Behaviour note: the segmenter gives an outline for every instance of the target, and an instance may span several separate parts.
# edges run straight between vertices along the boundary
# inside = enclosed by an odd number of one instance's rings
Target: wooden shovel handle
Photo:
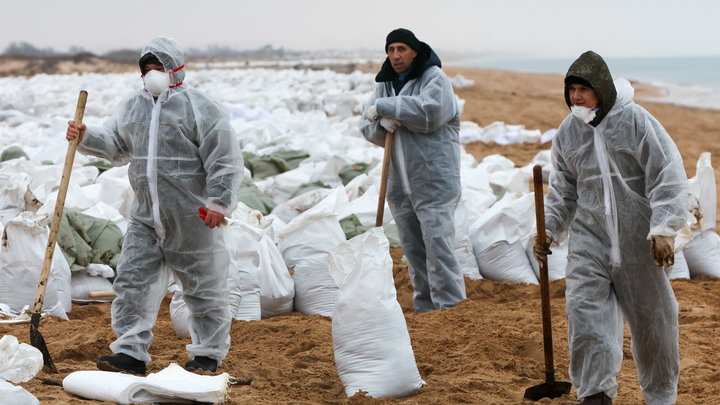
[[[116,297],[116,294],[112,291],[94,291],[88,293],[88,297],[91,298],[111,298]]]
[[[382,170],[381,183],[379,193],[378,207],[376,219],[376,227],[382,226],[387,187],[390,160],[392,149],[393,133],[387,131],[386,135],[384,155]]]
[[[548,384],[554,384],[554,363],[552,333],[551,312],[549,290],[549,280],[547,262],[547,255],[539,259],[539,264],[542,316],[544,347],[546,379],[551,381],[547,381]],[[545,246],[546,240],[546,235],[544,209],[542,173],[542,166],[536,165],[533,169],[537,232],[538,243]]]
[[[42,269],[35,301],[33,309],[33,313],[40,313],[42,309],[54,252],[66,196],[79,136],[69,142],[69,143],[56,203],[51,225],[50,233],[47,245]],[[79,95],[74,122],[78,135],[80,134],[79,126],[82,122],[88,93],[83,89]]]

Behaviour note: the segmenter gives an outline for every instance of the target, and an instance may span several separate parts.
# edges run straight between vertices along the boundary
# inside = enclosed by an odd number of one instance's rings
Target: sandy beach
[[[403,399],[373,399],[361,393],[347,399],[335,367],[330,318],[317,315],[305,316],[296,312],[254,322],[233,321],[230,352],[218,371],[240,378],[253,378],[252,384],[233,386],[228,404],[464,404],[532,404],[522,398],[525,388],[544,382],[544,369],[539,286],[466,279],[467,299],[454,308],[417,315],[412,308],[412,288],[400,248],[392,251],[398,300],[404,311],[419,371],[426,384],[415,396]],[[558,126],[569,112],[562,95],[562,75],[519,73],[484,69],[451,67],[444,69],[450,77],[460,74],[476,82],[471,88],[456,89],[456,94],[466,101],[462,119],[486,126],[497,120],[544,131]],[[679,304],[681,371],[677,404],[716,404],[720,399],[720,316],[720,279],[704,276],[690,280],[671,281]],[[95,362],[100,355],[111,353],[108,346],[115,338],[110,326],[110,303],[74,305],[68,322],[52,317],[41,322],[40,328],[59,371],[57,375],[41,373],[37,376],[60,379],[75,371],[96,369]],[[702,152],[712,152],[716,178],[720,177],[720,111],[678,106],[642,100],[658,96],[660,89],[633,82],[636,89],[635,101],[644,107],[664,125],[681,152],[688,177],[694,176],[696,163]],[[163,302],[154,331],[155,339],[150,351],[153,360],[148,366],[148,372],[158,372],[173,362],[183,364],[188,360],[185,346],[190,340],[176,338],[169,314],[169,295]],[[568,381],[567,368],[569,360],[565,311],[564,280],[551,283],[553,327],[557,381]],[[550,144],[499,145],[476,142],[465,147],[479,161],[486,155],[502,154],[521,166],[526,165],[538,151],[550,148]],[[630,348],[630,336],[626,328],[623,366],[618,376],[619,392],[614,405],[643,404]],[[57,386],[44,384],[35,379],[21,385],[45,404],[98,404],[69,394]],[[0,334],[13,334],[22,342],[29,343],[29,324],[9,326],[0,324]],[[574,390],[569,396],[537,402],[543,404],[571,404],[576,398]]]

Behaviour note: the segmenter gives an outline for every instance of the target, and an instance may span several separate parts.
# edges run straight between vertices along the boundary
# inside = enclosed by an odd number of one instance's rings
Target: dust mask
[[[170,85],[170,81],[169,76],[167,73],[160,72],[156,70],[152,70],[144,75],[143,78],[146,90],[155,97],[157,97],[164,91],[168,89]]]
[[[599,108],[591,108],[580,106],[575,106],[574,104],[571,108],[572,113],[578,118],[584,122],[589,124],[596,116],[596,112]]]

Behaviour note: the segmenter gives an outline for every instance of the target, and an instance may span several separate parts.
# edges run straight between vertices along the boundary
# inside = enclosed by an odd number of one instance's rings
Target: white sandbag
[[[295,285],[280,252],[274,242],[274,231],[272,227],[268,227],[264,231],[261,239],[258,243],[259,265],[260,301],[261,315],[263,318],[273,316],[281,313],[292,312],[294,307]]]
[[[716,218],[717,202],[716,185],[714,171],[711,165],[711,156],[710,152],[703,152],[697,163],[697,169],[696,176],[688,180],[689,192],[698,200],[703,217],[703,222],[702,231],[710,230],[714,231],[716,227]]]
[[[287,266],[294,270],[295,295],[294,306],[296,310],[304,314],[318,314],[331,317],[338,289],[328,271],[327,258],[328,252],[347,239],[338,221],[338,213],[343,211],[348,204],[347,197],[343,187],[338,187],[326,198],[314,207],[294,219],[279,232],[279,248]]]
[[[248,321],[261,319],[259,262],[258,243],[264,230],[232,218],[228,225],[222,229],[226,244],[231,251],[230,270],[228,276],[228,285],[230,289],[229,301],[231,314],[234,319]]]
[[[300,184],[307,183],[317,168],[317,163],[301,164],[298,168],[277,175],[273,177],[268,178],[264,190],[261,190],[277,204],[280,204],[288,200]]]
[[[100,184],[102,188],[99,194],[98,202],[102,202],[116,209],[124,218],[129,219],[130,210],[134,196],[134,192],[132,189],[127,175],[129,165],[112,168],[104,172],[95,179],[95,184]]]
[[[36,376],[43,367],[43,357],[40,351],[36,348],[30,345],[23,343],[19,343],[16,337],[11,335],[4,335],[0,341],[0,380],[4,380],[16,383],[27,382]]]
[[[521,239],[530,233],[534,224],[534,194],[508,193],[499,201],[486,211],[470,228],[470,234],[481,275],[485,278],[497,281],[519,282],[537,284],[538,280],[528,259]]]
[[[100,371],[79,371],[71,373],[63,381],[63,389],[72,394],[85,398],[122,404],[139,403],[143,404],[172,402],[177,403],[192,403],[192,401],[208,403],[220,403],[228,398],[230,376],[226,373],[215,376],[199,375],[186,371],[175,363],[171,363],[168,367],[157,373],[152,373],[146,377],[142,377],[129,374]]]
[[[339,218],[344,218],[352,214],[355,214],[363,226],[375,226],[377,215],[379,196],[379,190],[377,185],[371,185],[363,195],[351,201],[344,211],[340,213]],[[393,221],[392,213],[386,200],[384,205],[383,224],[387,224]]]
[[[569,238],[565,238],[558,246],[551,246],[550,251],[551,249],[552,254],[547,256],[548,260],[548,275],[549,281],[552,281],[565,278],[565,272],[568,262],[567,258],[568,254]],[[536,233],[532,233],[531,237],[522,242],[524,243],[526,255],[538,280],[540,279],[539,265],[533,254],[532,237]]]
[[[102,276],[92,276],[85,270],[81,270],[72,272],[71,281],[71,292],[72,302],[80,303],[93,302],[103,302],[112,301],[113,297],[89,298],[89,292],[107,291],[112,291],[112,283],[106,278]]]
[[[29,211],[25,211],[9,221],[3,232],[3,242],[0,253],[0,302],[7,304],[13,311],[20,311],[26,305],[33,307],[44,259],[49,233],[47,226],[50,216],[43,213],[33,213]],[[70,268],[58,245],[56,244],[42,311],[48,314],[57,316],[67,320],[66,312],[70,312],[71,306]]]
[[[92,207],[82,212],[83,214],[91,216],[96,218],[100,218],[109,220],[116,224],[120,229],[124,236],[125,232],[126,233],[128,225],[128,219],[123,216],[117,209],[101,201]]]
[[[38,399],[22,387],[14,385],[6,381],[0,380],[0,405],[39,405],[40,403]]]
[[[465,201],[468,212],[468,223],[472,224],[489,208],[497,202],[497,198],[491,189],[483,190],[475,190],[467,188],[463,188],[462,193],[462,197]]]
[[[683,250],[691,278],[702,275],[708,275],[716,277],[720,277],[720,237],[714,230],[706,230],[696,234],[693,239]]]
[[[482,279],[475,256],[469,234],[469,228],[467,204],[462,198],[455,212],[454,225],[455,223],[455,235],[453,245],[455,255],[460,265],[461,270],[464,276],[474,280]]]
[[[328,196],[332,191],[333,189],[319,188],[300,195],[294,198],[277,205],[272,211],[271,214],[276,216],[286,223],[288,223],[293,219],[316,205]]]
[[[4,225],[21,212],[25,210],[26,202],[25,195],[29,190],[32,179],[27,173],[20,172],[12,174],[9,178],[7,183],[0,190],[0,223]]]
[[[690,279],[690,274],[687,262],[683,250],[674,254],[674,265],[669,268],[669,279]]]
[[[373,186],[374,182],[372,178],[365,173],[362,173],[354,178],[345,186],[345,190],[348,196],[348,200],[352,201],[358,198],[364,194],[369,188]]]
[[[376,227],[363,234],[339,245],[330,252],[327,259],[330,273],[339,287],[335,306],[332,317],[332,335],[336,366],[348,398],[362,389],[374,398],[390,397],[401,398],[415,394],[424,383],[419,375],[403,311],[397,301],[392,269],[393,263],[389,253],[389,243],[381,227]]]
[[[342,181],[338,174],[342,168],[351,163],[343,157],[338,155],[333,155],[326,163],[315,170],[310,177],[309,182],[314,182],[319,181],[332,187],[336,187],[342,185]]]

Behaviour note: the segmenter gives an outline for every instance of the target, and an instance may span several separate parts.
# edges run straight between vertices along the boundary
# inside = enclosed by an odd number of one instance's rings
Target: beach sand
[[[374,399],[359,393],[347,399],[334,364],[330,317],[290,313],[255,322],[233,321],[231,350],[219,370],[239,378],[252,377],[252,384],[232,387],[230,404],[450,404],[531,404],[522,398],[526,388],[544,382],[544,363],[538,286],[466,279],[467,299],[454,308],[417,315],[412,308],[412,290],[406,266],[400,262],[401,250],[395,248],[392,252],[398,300],[404,311],[419,371],[426,384],[415,396],[403,399]],[[484,126],[497,120],[543,130],[557,127],[568,112],[562,96],[562,76],[514,73],[470,68],[447,68],[450,77],[458,73],[475,81],[475,86],[456,91],[466,102],[463,120],[472,120]],[[720,398],[720,318],[720,280],[709,277],[671,282],[679,304],[681,372],[678,404],[716,404]],[[41,322],[40,328],[59,371],[58,376],[40,373],[38,377],[63,378],[73,371],[94,370],[98,356],[110,353],[108,346],[115,338],[110,326],[110,304],[73,305],[69,322],[52,317]],[[720,130],[720,111],[698,109],[638,101],[665,126],[680,148],[689,177],[695,175],[695,164],[701,152],[711,151],[717,177]],[[175,362],[182,364],[188,360],[185,346],[190,340],[176,338],[169,316],[169,295],[163,302],[154,331],[155,339],[150,351],[153,360],[149,365],[149,372],[156,372]],[[567,381],[568,351],[563,279],[551,283],[552,310],[556,374],[557,381]],[[622,370],[618,373],[619,391],[615,405],[643,404],[630,348],[630,336],[626,329]],[[507,156],[518,165],[526,165],[536,153],[550,145],[500,145],[475,143],[466,147],[478,160],[495,152]],[[69,394],[58,387],[33,380],[22,384],[44,404],[98,404]],[[29,325],[0,326],[0,334],[11,334],[29,344]],[[576,399],[574,391],[570,396],[537,402],[548,405],[569,403]],[[658,90],[642,85],[635,97],[652,96]]]

